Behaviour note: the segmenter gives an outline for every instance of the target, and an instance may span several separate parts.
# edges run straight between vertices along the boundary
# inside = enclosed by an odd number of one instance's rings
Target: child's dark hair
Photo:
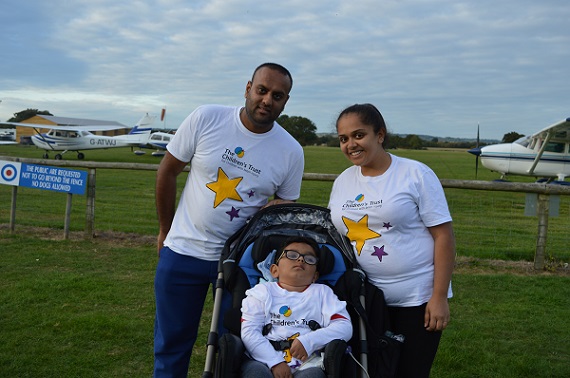
[[[285,240],[275,255],[274,262],[276,264],[279,258],[288,245],[295,243],[303,243],[308,245],[312,248],[315,254],[318,259],[320,256],[320,248],[317,242],[313,238],[301,236],[291,236]]]

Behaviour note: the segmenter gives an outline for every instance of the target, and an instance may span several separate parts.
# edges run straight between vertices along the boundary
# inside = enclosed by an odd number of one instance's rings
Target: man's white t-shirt
[[[383,291],[388,305],[407,307],[418,306],[428,301],[433,293],[434,265],[434,241],[427,227],[443,224],[452,220],[441,183],[433,171],[423,163],[391,155],[392,161],[387,171],[381,175],[372,177],[362,175],[360,167],[351,166],[338,176],[333,185],[329,205],[333,222],[338,230],[351,240],[359,264],[366,273],[369,280]],[[452,295],[450,284],[448,296]]]
[[[168,151],[180,161],[190,162],[190,171],[178,205],[172,225],[164,244],[175,252],[209,261],[217,261],[226,240],[236,231],[275,194],[283,199],[296,200],[299,196],[304,164],[303,148],[289,133],[276,123],[270,131],[260,134],[249,131],[242,123],[239,117],[240,107],[229,107],[217,105],[206,105],[198,108],[185,119],[167,147]]]

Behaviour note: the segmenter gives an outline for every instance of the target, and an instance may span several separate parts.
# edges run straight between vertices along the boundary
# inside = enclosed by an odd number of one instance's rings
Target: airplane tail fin
[[[147,142],[149,138],[152,131],[152,127],[151,126],[154,121],[156,117],[155,116],[151,116],[147,113],[146,115],[141,118],[128,134],[122,137],[123,139],[127,139],[135,145],[138,144],[143,144]]]
[[[148,113],[145,115],[139,120],[135,126],[136,127],[142,128],[149,127],[155,121],[156,117],[157,116],[150,116]]]
[[[156,118],[156,116],[150,116],[148,113],[142,117],[133,128],[129,133],[129,135],[146,135],[151,133],[152,129],[151,125],[153,124]]]
[[[144,127],[135,126],[127,135],[131,136],[135,135],[147,135],[151,133],[152,129],[151,127]]]

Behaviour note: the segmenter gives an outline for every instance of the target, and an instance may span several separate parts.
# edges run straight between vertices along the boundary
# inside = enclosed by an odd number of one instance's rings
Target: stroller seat
[[[245,351],[240,335],[241,301],[245,296],[246,290],[267,279],[258,266],[268,260],[273,261],[273,255],[279,249],[286,239],[293,235],[310,237],[318,240],[318,235],[312,231],[304,230],[269,230],[263,231],[257,239],[247,247],[237,264],[237,271],[232,261],[226,262],[225,271],[233,270],[233,274],[237,274],[233,279],[229,278],[226,287],[232,294],[234,306],[224,314],[223,320],[225,328],[229,330],[229,333],[222,335],[219,341],[219,348],[215,371],[215,377],[225,378],[234,377],[240,377],[240,369]],[[320,258],[318,264],[319,278],[316,282],[328,285],[332,287],[346,271],[346,263],[342,253],[337,247],[324,243],[318,243],[320,248]],[[323,364],[329,377],[345,377],[341,373],[341,366],[343,362],[347,363],[346,352],[348,345],[344,340],[334,340],[325,347]],[[227,273],[232,278],[232,273]]]

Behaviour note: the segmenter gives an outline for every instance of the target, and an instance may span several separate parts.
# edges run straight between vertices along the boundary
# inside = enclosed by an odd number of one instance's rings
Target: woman
[[[448,325],[450,317],[448,300],[452,295],[450,282],[455,258],[455,243],[450,215],[442,186],[432,170],[420,162],[395,156],[386,151],[387,130],[383,117],[376,107],[370,104],[356,104],[343,110],[337,120],[336,126],[342,152],[354,165],[346,169],[334,182],[329,204],[333,220],[337,229],[351,240],[359,263],[371,282],[383,291],[388,305],[392,332],[405,335],[397,372],[397,377],[428,377],[439,343],[442,331]]]

